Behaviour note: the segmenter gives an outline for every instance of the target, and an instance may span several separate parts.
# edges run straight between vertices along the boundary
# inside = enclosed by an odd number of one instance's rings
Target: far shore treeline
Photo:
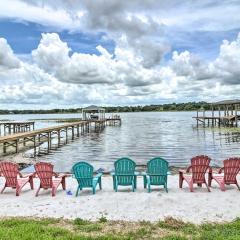
[[[103,106],[108,113],[127,112],[149,112],[168,111],[192,111],[197,110],[203,108],[206,110],[210,110],[212,105],[206,102],[189,102],[187,103],[179,103],[163,104],[159,104],[140,106],[109,106],[107,107]],[[80,113],[82,110],[82,108],[70,108],[66,109],[60,109],[38,110],[0,110],[0,114],[43,114],[64,113]]]

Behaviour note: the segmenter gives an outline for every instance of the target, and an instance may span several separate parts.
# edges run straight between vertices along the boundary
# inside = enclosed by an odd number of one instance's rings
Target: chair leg
[[[212,174],[210,172],[208,175],[208,186],[211,187],[212,179]]]
[[[237,186],[239,191],[240,191],[240,187],[237,181],[236,182],[236,186]]]
[[[182,188],[183,184],[183,174],[181,173],[179,173],[179,188]]]
[[[77,198],[79,191],[80,187],[78,185],[77,190],[75,195]]]
[[[115,191],[116,185],[115,176],[113,176],[113,188]]]
[[[132,191],[134,192],[136,188],[135,182],[135,178],[132,184]]]
[[[29,180],[30,186],[33,191],[34,188],[33,177],[30,177]]]
[[[167,183],[165,183],[164,186],[166,192],[168,193]]]
[[[211,191],[207,183],[205,181],[205,184],[208,190],[208,192],[212,192]]]
[[[143,178],[144,186],[145,189],[147,185],[147,180],[145,175]]]
[[[101,176],[98,181],[99,183],[99,187],[101,191],[102,189],[102,185]]]
[[[194,192],[193,186],[193,182],[192,181],[188,183],[189,185],[190,192]]]
[[[56,190],[58,190],[54,187],[52,187],[52,197],[56,196]]]
[[[152,192],[151,191],[151,186],[149,182],[148,184],[148,193]]]
[[[37,197],[41,187],[39,187],[35,195]]]
[[[138,177],[134,176],[134,187],[136,190],[137,186],[137,178]]]
[[[2,194],[6,187],[6,184],[5,184],[1,191],[1,195]]]
[[[219,183],[221,191],[225,191],[226,190],[224,182],[220,183]]]
[[[62,186],[63,190],[66,190],[66,179],[67,178],[63,177],[62,180],[61,184],[62,182]]]
[[[96,191],[95,188],[97,186],[93,186],[92,188],[93,194],[94,195]]]
[[[19,186],[17,186],[16,189],[16,196],[19,196],[21,191],[21,187]]]

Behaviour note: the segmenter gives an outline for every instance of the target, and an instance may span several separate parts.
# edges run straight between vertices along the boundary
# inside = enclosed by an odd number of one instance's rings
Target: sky
[[[239,98],[240,84],[240,0],[133,0],[129,1],[109,0],[0,0],[0,109],[33,109],[70,108],[85,106],[93,104],[104,106],[160,104],[176,102],[203,101],[211,102],[221,100]]]

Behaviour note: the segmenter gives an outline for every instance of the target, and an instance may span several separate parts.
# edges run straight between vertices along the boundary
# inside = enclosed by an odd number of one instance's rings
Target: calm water
[[[196,128],[196,124],[192,117],[196,114],[192,112],[162,112],[155,113],[122,113],[122,126],[107,126],[103,132],[99,133],[93,133],[83,136],[49,155],[39,157],[41,160],[53,162],[57,171],[69,171],[72,165],[77,162],[82,160],[91,162],[97,168],[101,167],[107,169],[112,169],[114,160],[127,155],[139,164],[143,164],[151,158],[157,156],[163,157],[169,161],[171,166],[183,166],[189,163],[190,158],[195,155],[205,154],[211,157],[213,161],[212,165],[221,165],[222,160],[231,156],[240,156],[240,132],[230,132],[223,129],[210,129]],[[46,118],[81,117],[77,114],[53,115],[15,115],[1,116],[1,119],[27,120],[35,118]],[[36,122],[36,128],[45,127],[51,125],[56,125],[56,123]]]

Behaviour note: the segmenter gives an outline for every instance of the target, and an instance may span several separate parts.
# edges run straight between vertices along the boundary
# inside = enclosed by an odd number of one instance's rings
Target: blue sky
[[[121,2],[116,0],[48,1],[35,1],[14,0],[10,1],[0,1],[0,76],[1,108],[27,108],[76,107],[93,103],[102,105],[155,104],[165,102],[179,102],[237,98],[240,87],[239,70],[240,60],[240,2],[236,0],[201,0],[191,1],[161,0]]]
[[[104,33],[91,34],[87,33],[79,32],[72,33],[66,30],[62,31],[54,31],[54,29],[45,27],[39,24],[28,22],[17,22],[10,19],[2,19],[0,22],[0,36],[7,39],[12,48],[16,54],[31,54],[32,50],[37,48],[38,45],[41,38],[41,33],[46,33],[57,32],[62,40],[68,43],[69,47],[75,52],[79,52],[93,54],[99,54],[95,47],[100,44],[111,52],[113,52],[114,46],[114,42],[110,40],[106,41],[101,38],[106,34]]]

